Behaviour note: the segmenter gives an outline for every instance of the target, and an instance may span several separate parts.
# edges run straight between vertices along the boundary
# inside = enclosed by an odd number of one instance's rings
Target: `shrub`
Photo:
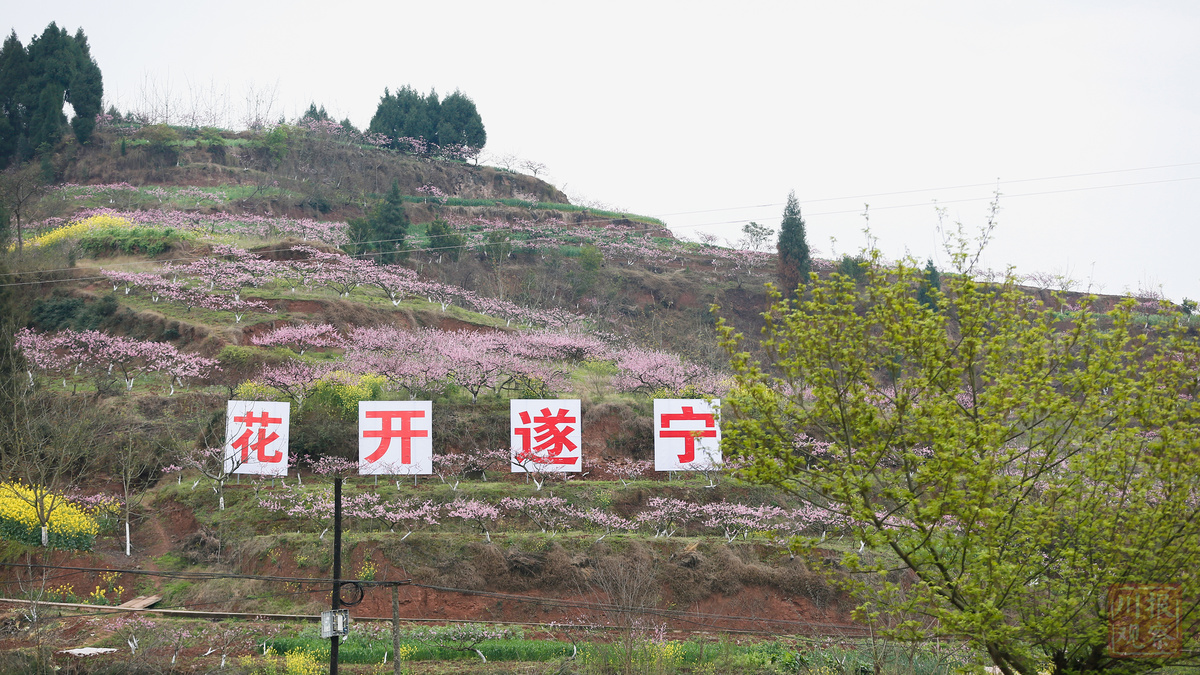
[[[129,229],[136,227],[133,223],[123,217],[102,214],[92,216],[80,221],[76,221],[38,236],[27,242],[30,247],[47,247],[82,238],[93,231]]]
[[[79,249],[86,255],[94,257],[119,253],[155,256],[170,250],[186,240],[194,238],[194,235],[171,228],[148,228],[138,227],[133,229],[123,228],[104,228],[91,231],[82,237],[79,242]]]

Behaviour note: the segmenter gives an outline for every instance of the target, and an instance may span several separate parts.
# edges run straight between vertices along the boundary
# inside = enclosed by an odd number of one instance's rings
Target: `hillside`
[[[160,608],[256,614],[313,614],[329,603],[327,576],[331,574],[331,478],[347,473],[343,574],[365,582],[406,581],[398,596],[401,616],[414,621],[463,620],[551,624],[546,635],[559,641],[623,631],[629,641],[659,630],[860,637],[866,629],[851,618],[852,605],[825,573],[840,575],[839,554],[859,547],[840,518],[785,493],[748,484],[718,470],[675,475],[651,471],[653,399],[723,396],[729,363],[717,344],[711,305],[747,336],[760,333],[774,256],[678,240],[654,218],[575,207],[549,183],[511,171],[393,153],[294,127],[273,145],[268,135],[102,128],[86,148],[64,141],[50,164],[57,183],[23,212],[27,245],[7,259],[22,292],[14,304],[26,364],[18,381],[34,418],[56,420],[45,433],[67,456],[54,472],[38,461],[9,477],[47,484],[100,522],[99,535],[77,532],[90,552],[46,551],[27,539],[6,549],[4,563],[46,562],[80,568],[41,576],[37,600],[109,604],[156,593]],[[431,476],[357,477],[359,401],[431,400],[434,456]],[[509,472],[509,399],[580,398],[583,469],[578,475]],[[292,467],[282,479],[227,475],[210,449],[224,445],[226,403],[229,399],[290,402]],[[395,182],[410,224],[398,263],[344,255],[351,220],[369,216]],[[356,619],[391,616],[390,593],[369,583]],[[795,534],[820,535],[823,544],[808,555],[793,555],[786,545]],[[930,657],[920,672],[948,672],[963,656],[957,652]],[[1081,297],[1028,288],[1042,302],[1067,309]],[[799,642],[771,644],[792,658]],[[1145,329],[1153,327],[1157,310],[1146,302]],[[233,653],[245,654],[253,647],[244,634]],[[822,276],[836,269],[833,261],[815,261]],[[29,645],[19,630],[9,649]],[[17,583],[21,573],[10,567],[3,580]],[[753,667],[776,673],[775,659]],[[73,619],[68,636],[88,629]]]
[[[820,575],[779,547],[801,504],[714,474],[670,476],[649,471],[652,396],[719,394],[724,359],[716,347],[710,303],[721,303],[752,330],[764,305],[767,256],[678,241],[655,219],[574,207],[552,186],[529,176],[487,167],[406,156],[295,131],[284,153],[269,154],[260,135],[222,134],[222,146],[182,136],[166,142],[109,129],[84,148],[66,143],[53,158],[58,184],[22,215],[29,245],[9,262],[21,281],[40,281],[23,298],[26,355],[47,349],[29,365],[38,396],[87,405],[86,433],[97,437],[93,470],[48,481],[85,499],[129,502],[132,557],[126,557],[122,508],[94,511],[102,527],[91,553],[53,555],[55,563],[131,571],[59,573],[44,600],[83,601],[94,586],[107,603],[157,592],[161,607],[259,613],[312,613],[329,601],[321,585],[257,581],[171,581],[179,572],[321,578],[329,575],[328,463],[356,458],[357,400],[417,397],[433,399],[436,473],[410,482],[349,478],[343,572],[351,578],[413,581],[400,594],[402,617],[620,625],[621,616],[561,605],[614,597],[623,570],[638,569],[644,598],[670,630],[797,628],[814,621],[854,631],[846,606]],[[203,450],[221,443],[225,402],[229,397],[292,401],[293,478],[268,482],[214,475]],[[585,473],[568,481],[507,472],[508,397],[581,398]],[[395,181],[410,221],[405,262],[391,267],[344,257],[345,220],[366,216]],[[76,348],[62,341],[85,330],[101,330],[110,355],[126,343],[161,345],[175,365],[159,366],[136,356],[112,369],[91,356],[54,360]],[[321,345],[271,340],[287,327],[325,327],[338,341]],[[390,616],[386,591],[369,589],[355,616]],[[434,247],[427,228],[434,219],[448,222],[459,243]],[[729,503],[756,509],[754,518],[718,523]],[[439,514],[403,525],[403,513],[426,503]],[[453,514],[466,503],[485,508],[485,522]],[[476,351],[451,362],[445,339]],[[413,359],[452,369],[416,376]],[[39,553],[37,547],[9,551],[9,563]],[[398,361],[388,346],[416,340]],[[463,359],[474,367],[498,369],[473,380]],[[304,368],[302,380],[284,379],[286,368]],[[142,577],[135,570],[160,570],[166,578]],[[713,509],[712,523],[694,515]]]

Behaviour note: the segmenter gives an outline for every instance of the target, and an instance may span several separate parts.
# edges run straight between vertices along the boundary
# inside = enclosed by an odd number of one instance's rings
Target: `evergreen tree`
[[[801,216],[800,208],[793,190],[788,196],[783,215],[777,247],[778,255],[777,276],[783,291],[790,294],[795,292],[800,284],[807,282],[811,271],[811,260],[805,232],[805,224]]]
[[[0,50],[0,169],[6,164],[9,158],[17,154],[19,141],[26,128],[28,111],[25,99],[29,68],[28,55],[14,31],[5,40]],[[25,147],[29,147],[26,140]]]
[[[380,264],[389,264],[397,262],[406,257],[405,240],[409,224],[409,220],[403,204],[403,197],[397,182],[393,181],[392,185],[384,200],[376,208],[371,218],[373,236],[376,243],[372,248],[379,253],[376,261]]]
[[[319,122],[326,121],[332,121],[323,105],[318,109],[314,101],[301,118],[301,121],[310,120]]]
[[[445,257],[456,263],[466,238],[454,231],[447,221],[440,219],[436,219],[427,226],[427,233],[429,240],[429,250],[441,257]]]
[[[457,90],[440,102],[436,91],[431,90],[428,95],[422,96],[410,87],[405,86],[394,94],[387,88],[368,127],[368,133],[382,133],[394,139],[407,137],[420,139],[428,143],[444,146],[461,144],[480,149],[486,142],[486,133],[481,119],[472,100]],[[393,147],[399,149],[402,145],[393,141]]]
[[[461,144],[480,149],[486,144],[486,133],[480,116],[472,100],[457,90],[441,103],[441,123],[439,127],[439,145]]]
[[[80,27],[74,36],[75,70],[70,80],[65,98],[73,107],[75,114],[71,121],[71,126],[78,142],[82,144],[88,142],[94,130],[96,117],[102,110],[103,88],[101,71],[91,55],[86,36]]]
[[[939,272],[931,259],[927,259],[927,265],[925,266],[921,281],[918,288],[917,298],[920,303],[932,309],[937,310],[937,304],[934,290],[941,291],[941,281]]]
[[[14,158],[23,161],[32,157],[32,148],[53,148],[67,128],[67,118],[63,113],[63,103],[70,103],[75,113],[70,125],[78,142],[87,143],[94,129],[95,118],[102,110],[103,84],[100,69],[92,58],[86,37],[81,28],[72,36],[52,22],[40,35],[31,40],[28,48],[23,47],[15,32],[11,33],[0,48],[0,167]]]

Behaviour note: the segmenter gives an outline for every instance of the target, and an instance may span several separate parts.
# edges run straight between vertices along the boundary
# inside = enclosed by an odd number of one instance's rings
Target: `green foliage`
[[[768,249],[770,244],[770,240],[773,234],[770,228],[752,221],[744,225],[742,229],[743,234],[743,238],[740,243],[744,248],[755,251],[764,251]]]
[[[1200,534],[1194,490],[1200,479],[1194,440],[1200,433],[1199,345],[1176,320],[1162,323],[1151,335],[1143,331],[1130,300],[1100,318],[1089,310],[1071,314],[1065,330],[1054,312],[1022,291],[1012,276],[991,284],[975,283],[963,244],[953,255],[958,273],[943,280],[938,312],[915,297],[926,275],[910,260],[883,269],[872,251],[864,289],[842,276],[812,283],[802,298],[777,300],[766,316],[761,363],[738,346],[740,338],[723,321],[720,328],[736,374],[736,386],[723,400],[723,446],[732,459],[748,461],[745,477],[787,489],[801,498],[845,515],[864,548],[844,556],[860,619],[891,626],[884,632],[910,640],[955,635],[986,651],[997,665],[1031,675],[1052,663],[1055,672],[1089,672],[1123,665],[1130,673],[1158,668],[1161,660],[1116,661],[1105,653],[1109,617],[1103,599],[1111,583],[1178,584],[1188,599],[1200,593]],[[1187,640],[1196,637],[1200,617],[1186,615],[1179,625]],[[910,580],[887,574],[898,565],[907,569]]]
[[[109,294],[96,301],[87,302],[83,298],[64,295],[56,295],[36,300],[30,312],[30,324],[41,330],[52,331],[70,328],[79,331],[96,330],[111,316],[115,313],[119,306],[115,295]]]
[[[358,421],[358,402],[363,401],[380,400],[387,378],[377,375],[357,375],[338,371],[322,379],[315,384],[308,400],[312,404],[324,407],[342,419],[348,421]]]
[[[430,250],[453,261],[457,262],[466,238],[454,230],[446,220],[436,219],[427,226],[427,234],[429,242],[428,246]]]
[[[270,131],[250,143],[249,147],[256,152],[272,167],[278,166],[289,152],[291,145],[291,128],[285,124],[279,124]]]
[[[69,126],[63,111],[63,101],[70,103],[75,113],[70,125],[79,144],[88,142],[94,128],[94,117],[100,112],[103,89],[101,71],[91,56],[87,39],[81,28],[73,36],[52,22],[41,35],[33,38],[26,49],[13,31],[0,48],[0,167],[15,157],[19,162],[30,158],[32,149],[44,146],[53,149]]]
[[[486,143],[486,132],[472,99],[457,91],[440,102],[435,91],[431,91],[426,97],[406,85],[393,95],[387,88],[368,127],[368,133],[382,133],[394,139],[408,137],[443,146],[460,144],[481,149]],[[400,144],[393,140],[393,147],[402,148]]]
[[[924,269],[923,276],[918,287],[917,298],[920,303],[925,306],[936,311],[937,307],[937,298],[941,292],[941,277],[939,272],[931,259],[927,259],[927,263]]]
[[[378,264],[393,264],[399,262],[407,257],[406,239],[409,225],[409,219],[403,205],[404,199],[399,190],[398,183],[394,181],[383,202],[377,204],[368,217],[352,219],[348,222],[347,235],[350,243],[342,248],[352,255],[372,255]]]
[[[183,241],[195,238],[193,234],[169,228],[156,228],[139,227],[135,228],[104,228],[90,231],[79,240],[78,247],[81,252],[92,257],[122,253],[150,256],[156,256],[177,247]]]
[[[509,233],[499,230],[495,230],[488,233],[483,247],[486,258],[490,261],[492,265],[500,265],[511,255],[513,248]]]
[[[0,250],[6,250],[11,237],[10,216],[7,206],[0,200]]]
[[[200,134],[196,142],[197,148],[207,150],[214,160],[224,161],[227,143],[219,130],[211,127],[205,127],[200,130]]]
[[[308,110],[302,115],[301,120],[310,120],[319,122],[324,121],[332,121],[325,108],[323,105],[318,109],[315,102],[311,102]]]
[[[599,248],[592,244],[586,244],[581,248],[580,257],[580,265],[583,270],[590,272],[595,272],[603,265],[604,259],[603,255]]]
[[[855,280],[858,284],[866,280],[866,261],[860,256],[843,255],[838,265],[837,272]]]
[[[789,193],[783,214],[777,247],[778,254],[777,275],[782,288],[789,294],[794,293],[799,285],[808,281],[811,270],[811,258],[806,237],[805,226],[794,191]]]

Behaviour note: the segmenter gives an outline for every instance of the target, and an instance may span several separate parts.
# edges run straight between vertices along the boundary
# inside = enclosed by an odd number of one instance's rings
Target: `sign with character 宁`
[[[283,402],[241,401],[229,400],[227,407],[226,440],[224,458],[226,471],[230,473],[286,476],[288,471],[288,438],[290,415],[290,403]]]
[[[655,471],[699,471],[716,469],[722,465],[722,456],[720,448],[720,428],[716,421],[720,403],[719,399],[654,399]]]
[[[580,472],[582,467],[581,405],[579,399],[559,400],[539,400],[513,399],[510,403],[511,453],[511,472]]]
[[[432,401],[359,401],[359,473],[366,475],[392,474],[397,475],[429,475],[433,472]]]

